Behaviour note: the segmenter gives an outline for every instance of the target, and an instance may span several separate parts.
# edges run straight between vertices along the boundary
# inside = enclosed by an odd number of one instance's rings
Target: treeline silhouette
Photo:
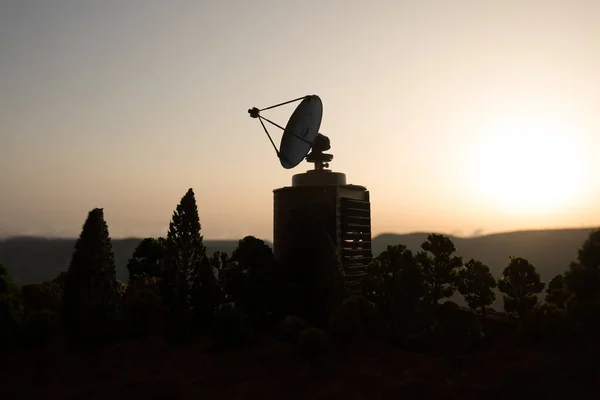
[[[489,266],[493,276],[500,276],[505,267],[509,256],[516,255],[525,258],[535,265],[542,279],[548,283],[555,275],[562,273],[572,260],[576,258],[577,252],[594,228],[578,228],[576,229],[553,229],[507,232],[476,237],[459,237],[448,235],[457,248],[457,254],[466,260],[473,258]],[[15,283],[22,285],[50,280],[67,268],[71,260],[76,238],[12,237],[0,240],[0,264],[4,264]],[[373,255],[377,256],[389,246],[401,243],[414,252],[419,251],[421,243],[426,240],[428,233],[411,233],[407,234],[380,234],[372,238]],[[128,277],[127,264],[133,253],[144,238],[112,238],[111,242],[115,258],[116,274],[117,279],[127,283]],[[216,251],[225,252],[230,255],[237,246],[239,240],[208,240],[202,240],[208,254],[212,255]],[[496,290],[497,299],[493,307],[501,310],[503,306],[500,292]],[[450,299],[461,305],[467,305],[459,294]],[[272,247],[272,243],[265,239],[265,243]]]
[[[450,237],[433,233],[427,236],[419,251],[413,252],[403,244],[390,245],[373,260],[365,277],[363,294],[350,296],[345,291],[344,272],[332,241],[325,235],[314,235],[285,260],[275,261],[272,249],[263,241],[251,236],[243,238],[232,253],[218,252],[206,254],[194,192],[189,189],[173,213],[166,237],[143,239],[127,264],[129,275],[128,282],[117,281],[110,237],[102,208],[90,210],[75,246],[68,269],[51,280],[19,287],[11,280],[5,267],[0,267],[0,345],[5,348],[43,348],[59,342],[76,349],[91,348],[125,340],[162,336],[174,344],[184,344],[198,337],[209,338],[213,350],[221,350],[251,346],[260,333],[294,344],[299,352],[313,361],[327,352],[354,352],[374,342],[419,353],[471,353],[483,350],[501,340],[522,343],[593,340],[600,331],[600,230],[593,231],[582,245],[576,260],[547,284],[542,281],[534,265],[524,258],[510,257],[501,276],[495,277],[482,261],[460,258]],[[496,288],[502,293],[503,311],[490,308],[496,298]],[[470,308],[460,307],[448,299],[458,292]],[[537,300],[543,292],[545,301]]]
[[[483,345],[486,338],[514,326],[521,337],[541,338],[570,333],[597,332],[600,312],[600,231],[592,232],[579,251],[578,260],[545,285],[533,265],[524,258],[511,257],[501,277],[495,278],[483,262],[459,258],[452,240],[444,235],[430,234],[415,254],[401,244],[390,246],[374,259],[365,278],[365,295],[348,297],[344,287],[344,273],[332,242],[325,236],[309,243],[287,260],[277,264],[269,245],[251,236],[243,238],[231,255],[223,252],[206,254],[194,193],[190,188],[174,211],[166,238],[146,238],[139,244],[128,264],[129,278],[125,284],[117,280],[110,236],[101,208],[90,211],[77,241],[69,267],[52,280],[16,287],[2,266],[0,284],[3,345],[38,345],[60,337],[75,345],[94,345],[129,337],[162,335],[177,343],[198,335],[211,335],[216,347],[234,347],[250,344],[256,331],[262,328],[299,343],[308,352],[323,347],[328,338],[339,342],[382,338],[407,348],[432,348],[446,342],[449,334],[456,341],[447,343],[448,349],[474,350]],[[473,311],[466,310],[447,300],[457,291]],[[490,308],[496,298],[495,287],[503,294],[504,313]],[[539,303],[537,295],[545,289],[545,302]]]

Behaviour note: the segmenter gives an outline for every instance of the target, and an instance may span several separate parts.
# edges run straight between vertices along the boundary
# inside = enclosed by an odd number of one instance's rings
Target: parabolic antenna
[[[282,166],[287,169],[293,168],[299,164],[309,152],[318,134],[322,118],[322,103],[320,98],[315,95],[305,97],[292,114],[287,124],[283,134],[279,150],[280,154],[280,161]]]
[[[259,119],[277,154],[282,166],[287,169],[295,168],[305,157],[310,162],[315,163],[315,169],[320,170],[328,166],[327,162],[333,159],[333,155],[321,153],[330,148],[329,139],[319,132],[323,111],[322,100],[316,95],[309,95],[259,110],[255,107],[248,111],[251,117]],[[285,128],[260,115],[260,112],[300,100],[302,100],[292,114]],[[283,130],[279,151],[276,147],[264,124],[264,120]],[[312,147],[313,152],[308,154]]]

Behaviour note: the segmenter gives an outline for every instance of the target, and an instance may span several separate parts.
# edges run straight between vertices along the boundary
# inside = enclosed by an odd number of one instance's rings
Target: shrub
[[[22,313],[20,289],[12,280],[8,275],[6,268],[0,264],[0,348],[11,348],[17,344],[19,336],[19,323]]]
[[[581,330],[585,331],[589,335],[593,337],[600,337],[600,320],[598,317],[600,314],[600,304],[594,301],[582,301],[574,297],[568,304],[566,310],[566,318],[571,324],[575,324],[579,326]]]
[[[278,328],[278,332],[281,338],[288,341],[296,342],[301,332],[309,326],[306,321],[298,316],[294,315],[289,315],[281,321]]]
[[[240,309],[236,307],[234,303],[225,303],[218,308],[214,318],[212,333],[213,341],[217,348],[221,349],[228,348],[235,348],[242,347],[249,344],[253,340],[254,334],[253,330],[248,318]]]
[[[34,311],[49,310],[57,313],[59,305],[59,298],[56,297],[46,285],[40,284],[29,284],[21,287],[21,294],[22,298],[24,315],[27,316],[29,313]]]
[[[485,336],[479,319],[473,311],[461,308],[442,306],[438,308],[436,330],[435,334],[444,350],[467,352],[475,351],[481,347]]]
[[[378,338],[381,336],[383,328],[383,315],[379,311],[374,303],[362,296],[353,297],[358,306],[359,315],[367,339],[373,339]]]
[[[50,280],[47,280],[42,283],[58,301],[59,303],[63,301],[62,300],[64,295],[64,289],[67,278],[67,271],[62,271],[54,278]]]
[[[565,311],[555,304],[549,303],[544,303],[535,307],[533,311],[524,324],[522,332],[522,339],[529,339],[536,341],[546,340],[564,336],[564,334],[568,332],[569,324],[565,317]]]
[[[375,306],[374,303],[361,296],[354,296],[344,301],[336,310],[332,316],[329,326],[329,333],[339,341],[349,343],[361,343],[367,340],[380,337],[383,325],[383,318]]]
[[[143,287],[127,293],[124,303],[124,325],[127,334],[132,337],[144,337],[164,333],[165,320],[167,309],[162,299],[152,289]]]
[[[329,332],[336,342],[343,344],[353,344],[359,342],[363,342],[366,338],[364,327],[361,320],[360,307],[357,301],[353,299],[346,299],[334,312],[329,323]]]
[[[326,334],[323,330],[316,328],[307,328],[301,332],[298,338],[298,348],[301,354],[308,357],[315,357],[325,353],[328,347],[328,338]]]
[[[503,337],[513,335],[517,327],[517,321],[508,317],[508,315],[504,313],[487,311],[486,318],[482,319],[482,326],[487,340],[494,340]]]
[[[55,337],[59,331],[59,320],[55,312],[47,309],[42,309],[29,312],[23,321],[22,326],[23,339],[25,344],[33,346],[41,345],[46,343]]]
[[[8,296],[0,295],[0,349],[5,348],[10,348],[16,345],[19,337],[19,324],[15,316],[13,299]]]
[[[451,301],[447,301],[443,303],[442,302],[441,306],[448,309],[453,309],[455,310],[460,308],[456,302]]]
[[[56,283],[54,282],[45,282],[47,283],[43,283],[43,284],[48,290],[51,295],[56,299],[57,303],[61,303],[64,293],[63,289]]]

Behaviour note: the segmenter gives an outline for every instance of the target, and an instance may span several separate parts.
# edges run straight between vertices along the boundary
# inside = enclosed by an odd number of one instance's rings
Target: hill
[[[578,229],[535,230],[501,233],[469,238],[451,237],[456,246],[458,255],[464,256],[465,262],[472,257],[487,264],[497,278],[507,264],[509,256],[517,256],[526,258],[535,265],[543,280],[547,282],[554,276],[566,270],[571,261],[575,260],[578,250],[594,228]],[[0,263],[4,264],[15,281],[19,284],[37,282],[52,278],[68,267],[76,239],[54,239],[35,237],[15,237],[0,241]],[[403,244],[413,251],[418,251],[421,243],[425,240],[427,233],[412,233],[408,234],[382,234],[373,238],[373,254],[377,255],[389,245]],[[127,281],[127,262],[141,239],[136,237],[126,239],[113,239],[112,243],[117,267],[117,279]],[[237,245],[237,240],[204,240],[209,255],[218,250],[231,254]],[[501,307],[500,295],[494,307]]]
[[[11,227],[2,223],[0,223],[0,240],[3,239],[8,238],[12,236],[14,236],[16,231]]]
[[[472,258],[480,261],[489,266],[492,273],[495,277],[499,277],[504,269],[508,264],[510,256],[522,257],[534,264],[543,281],[547,283],[556,275],[564,272],[577,257],[577,253],[594,228],[575,229],[534,230],[500,233],[468,238],[462,238],[449,235],[457,249],[457,255],[462,256],[465,262]],[[413,233],[409,234],[382,234],[373,239],[373,255],[378,254],[389,245],[402,244],[414,252],[420,250],[420,245],[427,238],[427,233]],[[497,291],[497,299],[493,307],[497,309],[502,309],[502,295]],[[451,299],[462,305],[464,302],[458,294]]]
[[[468,238],[449,236],[457,248],[457,254],[467,261],[471,258],[481,261],[489,266],[495,276],[499,276],[507,265],[510,256],[524,257],[535,265],[543,280],[548,281],[557,274],[565,271],[571,262],[576,259],[578,251],[594,228],[575,229],[535,230],[500,233]],[[388,245],[403,244],[414,252],[420,250],[420,245],[427,238],[427,233],[413,233],[409,234],[382,234],[373,239],[373,255],[380,254]]]
[[[29,283],[38,282],[53,278],[60,272],[67,269],[71,259],[76,239],[29,237],[14,237],[0,241],[0,264],[4,265],[15,282],[21,285]],[[115,257],[117,279],[124,281],[128,279],[127,263],[142,238],[127,238],[125,239],[112,239],[112,246]],[[223,251],[231,254],[237,246],[237,240],[203,240],[209,255],[217,251]]]

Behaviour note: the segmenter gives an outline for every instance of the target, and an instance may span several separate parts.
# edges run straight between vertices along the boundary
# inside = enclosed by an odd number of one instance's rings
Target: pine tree
[[[511,257],[509,265],[504,269],[502,278],[498,282],[498,288],[504,295],[504,308],[507,313],[515,315],[522,319],[527,314],[532,311],[538,300],[536,295],[544,289],[545,284],[541,281],[540,276],[536,271],[534,266],[530,262],[525,259],[517,257]]]
[[[558,308],[563,309],[566,307],[570,294],[566,289],[564,276],[560,274],[554,277],[548,284],[546,290],[546,294],[545,299],[546,303],[553,304]]]
[[[165,250],[165,239],[161,237],[157,239],[153,238],[146,238],[140,242],[128,263],[127,268],[129,272],[129,277],[128,284],[132,285],[140,281],[146,283],[157,280],[161,277]]]
[[[588,330],[596,333],[600,332],[600,324],[598,320],[598,315],[600,315],[600,229],[592,231],[577,254],[577,262],[572,262],[564,276],[564,286],[570,295],[567,306],[568,314]]]
[[[279,282],[272,249],[264,241],[252,236],[247,236],[238,241],[238,245],[231,255],[230,266],[226,271],[224,281],[226,290],[232,301],[246,313],[253,322],[263,319],[268,314],[274,312],[273,308],[276,304],[275,295],[275,289]]]
[[[440,299],[449,297],[453,295],[455,289],[454,284],[458,275],[458,268],[462,266],[462,261],[461,257],[453,256],[456,250],[454,245],[450,238],[439,234],[430,234],[420,247],[424,250],[416,254],[416,258],[423,270],[429,290],[429,297],[433,306],[437,305]]]
[[[63,302],[63,318],[67,335],[73,340],[89,342],[94,341],[103,341],[109,338],[117,318],[118,304],[116,289],[115,262],[107,225],[104,219],[103,209],[97,208],[90,211],[82,229],[80,236],[75,245],[73,256],[66,275]]]
[[[201,226],[199,220],[197,205],[193,189],[190,188],[184,196],[174,212],[169,227],[166,243],[165,261],[161,286],[161,292],[173,318],[173,323],[178,326],[173,328],[179,330],[179,334],[184,334],[189,329],[190,313],[192,305],[191,290],[200,274],[200,262],[205,256],[206,251],[203,242],[203,238],[200,234]]]
[[[457,288],[464,297],[470,308],[481,310],[481,314],[485,319],[486,313],[486,307],[490,306],[495,300],[496,296],[493,290],[498,284],[490,272],[490,268],[479,261],[472,259],[465,264],[464,268],[460,270]]]
[[[574,302],[577,307],[582,306],[586,308],[591,307],[600,307],[600,229],[592,232],[583,244],[580,250],[578,251],[577,262],[572,262],[565,274],[564,281],[565,287],[574,295]]]
[[[366,297],[375,303],[378,309],[385,315],[388,320],[390,332],[397,338],[406,338],[414,334],[420,334],[427,325],[429,303],[427,299],[429,288],[425,280],[423,271],[412,252],[403,245],[388,245],[386,249],[382,252],[370,263],[365,281]]]

